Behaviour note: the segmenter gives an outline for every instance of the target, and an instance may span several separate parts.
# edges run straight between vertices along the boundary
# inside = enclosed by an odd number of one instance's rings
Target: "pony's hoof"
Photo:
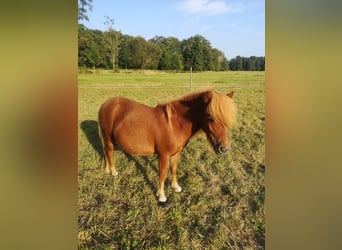
[[[165,203],[167,200],[166,196],[159,196],[158,201],[161,203]]]
[[[159,191],[157,194],[158,200],[159,202],[164,203],[165,203],[167,199],[165,195],[164,194],[162,195],[159,194]]]
[[[180,193],[182,190],[183,189],[179,186],[178,186],[174,189],[176,193]]]
[[[112,174],[112,176],[117,176],[118,174],[118,172],[117,171],[113,171]]]

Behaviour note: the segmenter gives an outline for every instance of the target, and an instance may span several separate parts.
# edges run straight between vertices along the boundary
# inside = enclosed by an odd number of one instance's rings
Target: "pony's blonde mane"
[[[212,92],[212,96],[211,100],[208,105],[207,110],[207,111],[211,116],[213,120],[222,124],[228,129],[231,129],[234,125],[236,121],[237,111],[236,107],[233,100],[231,98],[224,94],[216,91],[210,91]]]
[[[214,90],[208,90],[206,91],[196,92],[179,98],[169,102],[163,104],[159,104],[156,106],[164,106],[165,111],[167,119],[169,124],[171,124],[172,112],[173,107],[172,102],[176,102],[192,100],[200,96],[204,96],[206,94],[210,95],[210,100],[207,107],[207,111],[215,122],[218,122],[225,126],[227,129],[231,129],[234,125],[236,121],[237,111],[234,101],[230,97],[225,94],[218,92]]]

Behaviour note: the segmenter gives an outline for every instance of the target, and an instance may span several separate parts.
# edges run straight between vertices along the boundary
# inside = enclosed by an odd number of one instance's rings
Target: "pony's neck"
[[[171,103],[172,111],[172,115],[176,117],[172,121],[173,125],[177,131],[182,134],[185,140],[189,140],[192,136],[200,130],[200,122],[199,115],[200,117],[199,111],[201,110],[200,103],[198,99],[190,100],[182,101],[183,100],[173,102]]]

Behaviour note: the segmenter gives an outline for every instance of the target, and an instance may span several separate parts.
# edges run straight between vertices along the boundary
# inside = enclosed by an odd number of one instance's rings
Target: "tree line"
[[[82,24],[78,24],[78,67],[85,67],[102,68],[115,70],[122,69],[143,69],[185,71],[190,70],[190,66],[195,71],[216,71],[239,70],[254,70],[263,71],[265,68],[265,58],[252,56],[250,57],[244,57],[238,56],[228,61],[223,52],[211,46],[210,42],[204,37],[200,35],[196,35],[181,41],[174,37],[155,36],[153,39],[147,40],[139,36],[135,37],[123,34],[119,31],[113,29],[114,20],[108,17],[105,23],[109,29],[105,31],[89,29]]]

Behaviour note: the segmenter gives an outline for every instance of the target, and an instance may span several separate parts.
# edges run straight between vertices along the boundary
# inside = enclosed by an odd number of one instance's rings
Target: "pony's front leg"
[[[174,189],[176,193],[180,193],[182,190],[182,188],[178,185],[177,178],[177,166],[180,155],[180,152],[177,153],[171,157],[171,169],[172,179],[172,183],[171,185],[173,189]]]
[[[159,188],[157,194],[159,203],[160,202],[166,202],[167,199],[165,195],[164,189],[164,185],[167,174],[167,170],[170,158],[169,156],[161,155],[159,155]]]

